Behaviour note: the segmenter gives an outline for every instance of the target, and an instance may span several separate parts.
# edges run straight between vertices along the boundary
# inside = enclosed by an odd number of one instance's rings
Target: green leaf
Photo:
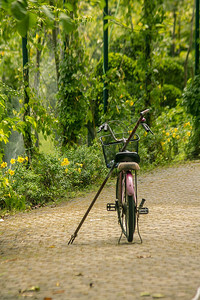
[[[11,7],[11,11],[13,15],[17,20],[21,20],[25,18],[27,13],[27,10],[26,9],[27,5],[25,1],[17,0],[19,1],[16,1],[12,2]]]
[[[71,12],[73,12],[73,6],[69,3],[65,3],[64,5],[67,10]]]
[[[2,8],[6,10],[9,10],[9,8],[11,0],[8,1],[4,0],[0,0],[0,8]]]
[[[67,15],[63,13],[61,13],[60,16],[60,21],[62,25],[65,32],[68,33],[72,32],[75,28],[75,24],[73,20]]]
[[[29,13],[29,28],[33,28],[37,23],[37,15],[32,13]]]
[[[29,14],[27,14],[26,17],[17,23],[17,29],[19,33],[22,37],[25,37],[29,28]]]
[[[54,21],[54,17],[50,10],[49,10],[47,6],[43,5],[42,8],[42,10],[46,16],[50,21]]]

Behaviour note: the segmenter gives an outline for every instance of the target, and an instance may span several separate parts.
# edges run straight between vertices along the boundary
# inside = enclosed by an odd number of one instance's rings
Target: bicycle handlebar
[[[105,130],[103,131],[108,131],[108,129],[111,134],[113,138],[116,142],[125,142],[130,139],[121,138],[123,139],[117,139],[114,134],[114,133],[108,123],[105,123],[99,127],[98,133],[103,129]],[[141,112],[140,113],[140,118],[137,123],[136,125],[136,129],[139,125],[141,122],[143,127],[147,132],[151,132],[153,135],[153,133],[147,124],[145,124],[141,121],[143,121],[143,116],[149,112],[150,110],[151,109],[147,109]],[[135,128],[135,132],[136,130]],[[132,137],[132,134],[131,135]]]
[[[103,123],[105,124],[101,125],[98,131],[99,132],[103,129],[105,130],[103,131],[108,131],[108,129],[111,134],[113,138],[116,142],[125,142],[126,139],[125,138],[119,139],[116,138],[113,131],[112,130],[109,124],[107,123]]]
[[[141,116],[143,116],[151,110],[149,109],[147,109],[141,112],[140,113]]]

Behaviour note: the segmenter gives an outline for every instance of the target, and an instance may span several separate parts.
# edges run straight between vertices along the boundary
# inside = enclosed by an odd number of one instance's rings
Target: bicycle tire
[[[133,195],[129,195],[127,194],[126,185],[126,175],[121,172],[120,173],[117,180],[116,191],[116,197],[118,200],[117,210],[119,223],[121,227],[123,233],[126,237],[128,241],[128,242],[132,242],[135,230],[136,224],[136,205],[135,196]]]
[[[126,235],[128,242],[132,242],[133,240],[133,236],[135,231],[136,217],[136,211],[134,197],[132,196],[127,195],[128,200],[127,203],[128,203],[126,219]]]

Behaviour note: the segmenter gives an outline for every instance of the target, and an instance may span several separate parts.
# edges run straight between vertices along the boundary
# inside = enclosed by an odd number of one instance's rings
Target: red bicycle
[[[113,121],[109,121],[100,126],[99,132],[103,130],[105,134],[100,137],[101,142],[106,165],[108,168],[112,168],[113,166],[118,169],[118,172],[116,184],[116,199],[115,203],[107,203],[107,211],[117,211],[118,219],[122,232],[127,238],[128,242],[132,242],[138,219],[140,214],[148,214],[148,208],[143,207],[145,200],[144,198],[138,206],[137,187],[137,172],[140,168],[139,166],[140,158],[138,151],[138,147],[140,138],[138,134],[136,133],[130,138],[128,130],[121,122]],[[146,132],[153,133],[149,127],[145,122],[146,121],[143,117],[139,120]],[[149,110],[146,110],[140,114],[143,116]],[[129,139],[128,146],[127,144],[128,138]],[[139,234],[141,241],[142,241],[140,234]]]

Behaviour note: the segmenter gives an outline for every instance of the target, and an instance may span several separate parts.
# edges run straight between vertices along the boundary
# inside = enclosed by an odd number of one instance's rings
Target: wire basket
[[[124,142],[122,141],[118,142],[114,140],[111,134],[105,135],[100,137],[100,140],[102,145],[103,153],[105,161],[107,167],[110,168],[113,166],[115,159],[116,154],[121,151],[125,143],[125,142],[128,138],[129,134],[127,132],[125,133],[119,133],[115,134],[116,139],[120,139],[124,138]],[[136,133],[134,136],[130,141],[126,148],[126,150],[130,151],[131,152],[137,152],[138,154],[138,147],[139,137]]]

